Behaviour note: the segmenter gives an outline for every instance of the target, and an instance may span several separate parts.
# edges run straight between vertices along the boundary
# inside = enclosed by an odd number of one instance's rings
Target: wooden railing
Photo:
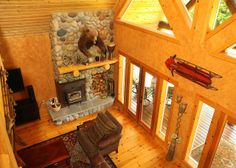
[[[13,140],[14,134],[9,132],[12,131],[12,126],[8,124],[10,123],[8,122],[6,122],[6,117],[4,116],[8,116],[13,115],[13,106],[10,99],[9,91],[8,87],[6,83],[6,71],[4,68],[2,60],[0,55],[0,103],[0,167],[7,168],[18,168],[14,153],[13,149],[14,148],[14,144]],[[7,128],[11,128],[9,129],[7,131]],[[11,135],[10,137],[8,136]]]

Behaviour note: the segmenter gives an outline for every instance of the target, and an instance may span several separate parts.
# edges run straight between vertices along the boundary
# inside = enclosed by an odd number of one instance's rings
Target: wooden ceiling
[[[49,25],[51,18],[52,13],[64,11],[68,12],[71,11],[77,11],[83,9],[83,10],[96,9],[105,9],[114,7],[116,0],[1,0],[0,3],[0,36],[9,36],[29,34],[35,34],[44,33],[49,31]]]

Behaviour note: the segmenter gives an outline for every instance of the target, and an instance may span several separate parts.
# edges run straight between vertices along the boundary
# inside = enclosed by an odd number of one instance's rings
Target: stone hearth
[[[95,99],[79,103],[75,104],[62,108],[59,112],[55,112],[53,111],[49,108],[49,112],[52,119],[55,124],[59,125],[65,122],[73,121],[73,120],[86,116],[95,112],[96,112],[107,109],[109,107],[113,104],[114,100],[114,98],[112,97],[108,97],[104,99],[99,98],[95,98]],[[48,107],[50,107],[49,106],[47,102]]]

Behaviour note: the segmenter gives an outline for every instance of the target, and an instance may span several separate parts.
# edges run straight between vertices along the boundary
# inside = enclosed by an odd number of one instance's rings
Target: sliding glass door
[[[140,111],[141,111],[141,119],[140,119],[142,123],[150,129],[152,125],[153,113],[154,113],[155,105],[155,98],[156,92],[157,78],[149,73],[147,72],[145,72],[144,76],[144,83],[143,92],[141,98],[142,96],[142,107]]]
[[[139,66],[138,65],[131,62],[129,68],[129,88],[127,92],[128,92],[128,112],[133,116],[134,116],[137,122],[148,130],[150,131],[152,129],[153,123],[153,117],[155,110],[156,93],[157,81],[157,77],[153,74],[149,72],[144,68]]]
[[[130,66],[130,70],[129,87],[129,93],[128,106],[128,110],[135,116],[137,116],[138,107],[138,103],[140,102],[139,98],[140,90],[140,77],[141,71],[140,67],[136,65],[131,63]]]

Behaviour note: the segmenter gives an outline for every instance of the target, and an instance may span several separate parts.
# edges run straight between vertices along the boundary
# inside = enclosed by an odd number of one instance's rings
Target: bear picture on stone
[[[101,57],[105,57],[106,55],[107,50],[105,45],[101,38],[100,39],[98,31],[94,28],[89,27],[85,27],[82,31],[82,33],[78,42],[78,47],[83,54],[89,58],[93,56],[88,50],[93,46],[97,46],[101,51]]]

